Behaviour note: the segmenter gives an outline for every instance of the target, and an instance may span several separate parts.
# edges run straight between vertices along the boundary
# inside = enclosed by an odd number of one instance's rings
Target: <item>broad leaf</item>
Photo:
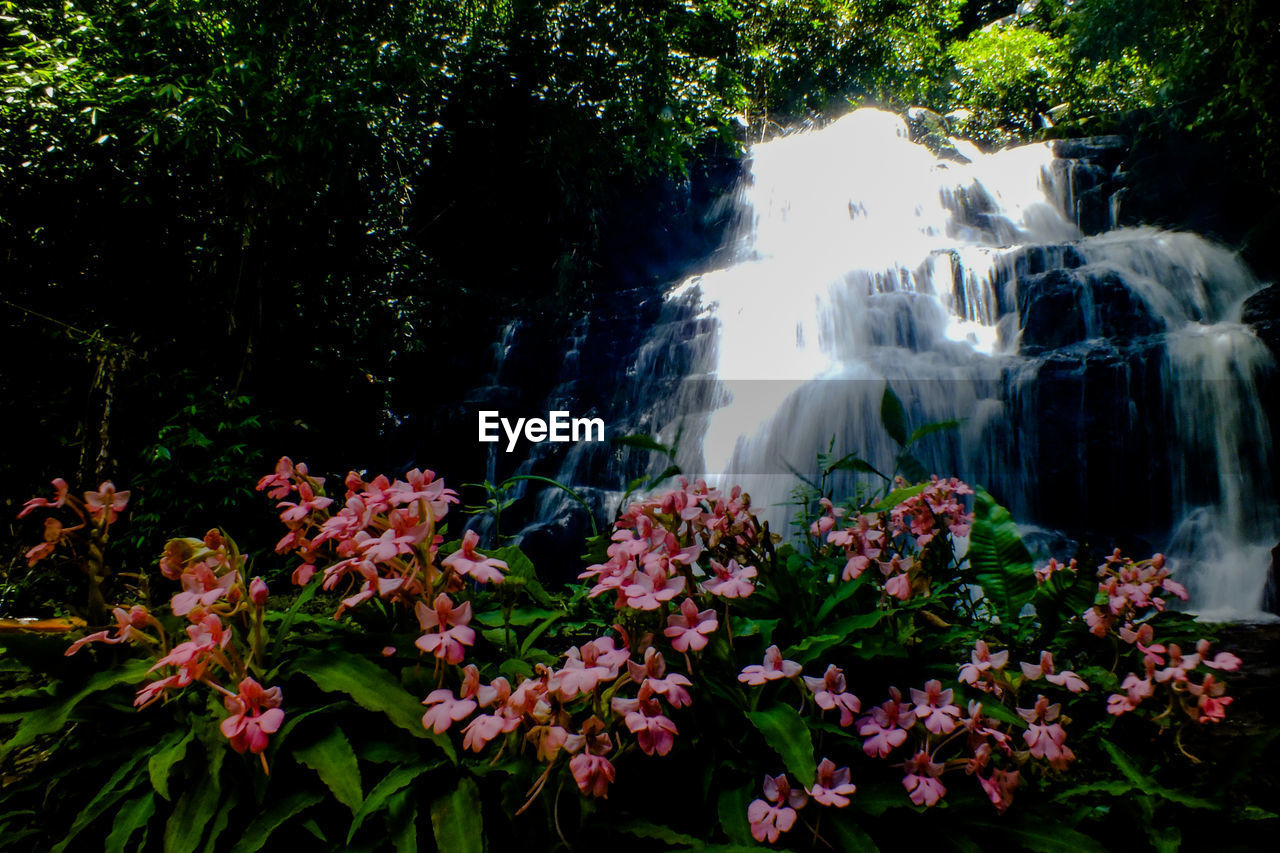
[[[254,853],[265,848],[272,834],[282,825],[291,818],[322,801],[323,797],[318,793],[304,789],[292,788],[282,797],[260,812],[244,831],[230,853]]]
[[[907,416],[901,400],[887,383],[882,398],[880,415],[882,424],[890,436],[898,445],[903,446],[907,444]]]
[[[423,710],[419,699],[410,694],[387,672],[363,657],[336,651],[309,654],[297,661],[294,668],[312,680],[323,690],[343,693],[368,710],[385,713],[395,725],[415,736],[434,740],[455,764],[457,760],[456,751],[447,736],[428,732],[422,725]]]
[[[123,805],[117,813],[110,832],[105,839],[104,846],[105,853],[124,853],[130,840],[139,829],[145,827],[155,811],[156,803],[154,793],[147,792]],[[143,849],[145,845],[145,835],[144,839],[133,849]]]
[[[1025,604],[1029,602],[1036,590],[1036,580],[1030,554],[1019,536],[1016,525],[1007,509],[1001,506],[984,490],[979,487],[975,497],[974,520],[971,531],[968,558],[975,579],[1003,623],[1015,624]]]
[[[136,683],[144,678],[150,662],[141,660],[132,660],[120,666],[97,672],[81,687],[70,695],[63,697],[44,707],[24,712],[17,730],[12,738],[0,747],[0,761],[15,749],[30,744],[39,736],[57,731],[64,727],[80,703],[90,696],[124,683]]]
[[[194,731],[189,728],[184,733],[176,732],[168,738],[163,746],[150,756],[148,763],[149,777],[156,792],[166,800],[171,800],[168,783],[172,769],[183,759],[194,736]]]
[[[920,483],[915,485],[901,488],[892,491],[870,509],[872,513],[882,512],[893,508],[903,502],[922,493],[930,484],[926,483]]]
[[[747,717],[761,733],[766,741],[780,756],[786,769],[794,775],[803,786],[812,788],[816,775],[816,764],[809,730],[804,721],[794,709],[787,705],[777,704],[765,710],[747,712]]]
[[[342,730],[334,727],[321,739],[307,746],[295,749],[294,754],[298,761],[316,772],[338,801],[347,806],[355,814],[363,803],[358,762],[354,751]]]
[[[484,853],[483,824],[478,787],[473,779],[464,776],[453,791],[437,798],[431,803],[431,816],[434,834],[440,853]]]
[[[211,748],[208,752],[208,766],[207,777],[201,784],[193,785],[180,797],[165,827],[163,846],[165,853],[192,853],[198,848],[207,828],[216,817],[221,796],[219,773],[226,750],[222,748]]]
[[[398,767],[391,771],[373,787],[365,798],[361,807],[354,816],[347,838],[348,845],[366,818],[385,807],[389,798],[406,787],[418,777],[437,765],[433,764],[416,764]]]

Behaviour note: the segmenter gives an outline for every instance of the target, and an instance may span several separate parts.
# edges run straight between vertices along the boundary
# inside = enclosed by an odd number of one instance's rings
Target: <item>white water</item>
[[[1042,267],[1060,266],[1069,254],[1082,274],[1115,273],[1167,330],[1151,352],[1163,390],[1163,411],[1138,411],[1137,397],[1113,400],[1116,430],[1135,429],[1151,418],[1172,420],[1169,458],[1151,461],[1171,473],[1165,482],[1114,482],[1114,489],[1144,491],[1177,522],[1172,529],[1137,531],[1167,542],[1198,607],[1219,617],[1256,614],[1275,531],[1269,432],[1257,408],[1256,381],[1272,362],[1266,349],[1239,320],[1241,302],[1259,285],[1235,254],[1198,236],[1139,227],[1086,238],[1064,213],[1074,192],[1050,167],[1054,156],[1049,145],[1030,145],[986,155],[960,139],[954,142],[971,163],[944,162],[909,140],[902,120],[890,114],[864,108],[826,127],[757,145],[751,152],[751,178],[739,191],[743,222],[733,266],[686,281],[667,297],[673,303],[694,303],[716,331],[699,339],[687,388],[657,436],[669,442],[683,429],[681,468],[744,485],[779,528],[797,471],[812,474],[818,451],[856,452],[886,471],[897,449],[879,425],[879,403],[886,379],[907,404],[913,426],[953,417],[965,419],[956,437],[930,439],[918,452],[928,468],[985,484],[1027,522],[1038,509],[1033,480],[1041,451],[1034,417],[1038,375],[1048,357],[1085,359],[1117,343],[1101,341],[1100,313],[1085,305],[1083,341],[1021,354],[1017,286],[1031,246]],[[1122,367],[1136,390],[1142,381],[1131,366]],[[1078,477],[1107,477],[1082,466]]]

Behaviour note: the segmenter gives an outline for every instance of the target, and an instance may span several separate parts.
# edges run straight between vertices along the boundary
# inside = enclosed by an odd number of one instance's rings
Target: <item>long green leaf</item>
[[[147,661],[135,660],[114,668],[100,671],[91,676],[85,684],[73,693],[60,699],[45,707],[24,712],[17,730],[12,738],[0,747],[0,761],[8,756],[13,750],[31,744],[38,736],[58,731],[65,726],[80,703],[90,696],[110,689],[123,683],[135,683],[143,679],[149,666]]]
[[[358,812],[354,816],[347,837],[347,843],[350,844],[356,833],[367,817],[383,808],[390,797],[406,787],[418,777],[437,765],[433,764],[416,764],[397,767],[391,771],[370,790]]]
[[[198,848],[207,828],[216,817],[221,795],[219,774],[226,749],[210,747],[208,753],[208,772],[207,779],[189,788],[179,799],[165,827],[163,847],[165,853],[192,853]]]
[[[907,444],[907,416],[901,400],[887,383],[882,397],[880,414],[882,424],[891,437],[898,445],[903,446]]]
[[[342,729],[334,727],[321,739],[304,747],[295,749],[294,754],[298,761],[316,772],[338,801],[347,806],[354,814],[363,803],[359,766],[355,753]]]
[[[144,758],[144,754],[138,754],[120,764],[112,775],[102,786],[97,793],[84,807],[73,822],[66,836],[52,849],[52,853],[59,853],[69,845],[81,831],[95,821],[134,789],[140,781],[135,770]]]
[[[145,827],[155,811],[156,805],[155,794],[148,792],[130,801],[120,808],[113,823],[111,831],[105,839],[104,846],[105,853],[124,853],[128,843],[138,829]],[[145,840],[134,849],[143,849]]]
[[[322,587],[322,578],[318,571],[295,599],[289,609],[285,614],[281,623],[275,630],[275,636],[271,646],[270,656],[273,660],[279,653],[281,644],[299,615],[303,606],[313,598]]]
[[[950,419],[926,424],[914,430],[908,438],[906,444],[909,446],[927,436],[938,432],[955,429],[961,425],[959,420]]]
[[[166,800],[171,800],[168,782],[172,770],[185,756],[189,745],[194,737],[194,730],[189,728],[184,732],[175,732],[148,760],[148,770],[150,779],[156,792]]]
[[[390,799],[388,806],[388,821],[392,844],[397,853],[419,853],[420,845],[418,841],[417,824],[418,809],[409,791],[402,791]]]
[[[411,695],[387,672],[365,658],[344,652],[329,651],[302,656],[295,665],[296,670],[311,679],[323,690],[343,693],[349,696],[359,705],[369,710],[385,713],[394,724],[416,737],[432,739],[456,764],[456,751],[446,736],[426,731],[421,722],[423,712],[420,700]]]
[[[1100,851],[1106,849],[1098,841],[1059,822],[1053,821],[1034,822],[1026,821],[1021,824],[976,822],[971,825],[979,836],[989,838],[994,848],[996,839],[1003,836],[1007,843],[1000,849],[1017,849],[1033,851],[1037,853],[1083,853],[1087,851]]]
[[[833,841],[837,842],[836,847],[843,853],[879,853],[879,849],[872,838],[860,827],[855,823],[851,815],[843,814],[829,824],[831,828],[830,834]]]
[[[794,775],[804,787],[813,787],[816,775],[816,763],[809,729],[797,712],[788,705],[778,704],[764,710],[747,712],[747,717],[761,733],[766,741],[780,756],[786,769]]]
[[[473,779],[464,776],[453,791],[437,798],[431,803],[431,814],[433,830],[440,853],[483,853],[483,821],[478,787]]]
[[[232,853],[254,853],[265,848],[273,832],[291,818],[322,801],[322,795],[313,791],[297,788],[288,790],[282,799],[276,801],[259,813],[246,829],[237,843],[232,849]]]
[[[901,488],[892,491],[872,507],[870,511],[874,513],[882,512],[891,509],[906,500],[922,493],[930,485],[927,483],[920,483],[915,485]]]
[[[979,487],[975,497],[974,520],[971,531],[968,558],[975,579],[1003,622],[1010,625],[1016,622],[1024,605],[1030,601],[1036,590],[1036,580],[1030,554],[1019,536],[1016,525],[1007,509],[1001,506],[984,490]]]

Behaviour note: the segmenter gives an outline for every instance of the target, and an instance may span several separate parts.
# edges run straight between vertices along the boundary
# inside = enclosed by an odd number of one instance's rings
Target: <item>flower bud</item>
[[[265,604],[268,598],[268,588],[264,580],[260,577],[254,577],[251,582],[249,589],[251,601],[256,605],[261,606]]]

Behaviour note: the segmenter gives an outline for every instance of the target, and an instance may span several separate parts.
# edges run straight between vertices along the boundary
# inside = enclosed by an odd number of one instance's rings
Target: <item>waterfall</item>
[[[1260,286],[1236,254],[1197,235],[1140,227],[1084,234],[1077,172],[1097,167],[1063,162],[1047,142],[988,154],[959,139],[946,159],[911,141],[900,117],[863,108],[821,129],[788,135],[752,147],[748,175],[737,192],[742,224],[732,241],[729,266],[685,280],[668,293],[666,313],[630,371],[656,389],[640,395],[629,425],[669,442],[680,434],[679,461],[684,471],[743,485],[779,530],[798,474],[812,475],[818,452],[857,453],[881,470],[891,469],[898,448],[879,424],[879,402],[887,381],[904,402],[913,426],[955,417],[962,425],[913,447],[928,470],[984,484],[1023,521],[1080,537],[1131,537],[1168,551],[1205,615],[1238,617],[1257,613],[1266,571],[1266,552],[1277,536],[1269,427],[1258,403],[1257,383],[1273,367],[1269,353],[1240,320],[1242,301]],[[663,361],[680,365],[682,382],[654,384]],[[850,474],[841,486],[851,491],[862,481]]]

